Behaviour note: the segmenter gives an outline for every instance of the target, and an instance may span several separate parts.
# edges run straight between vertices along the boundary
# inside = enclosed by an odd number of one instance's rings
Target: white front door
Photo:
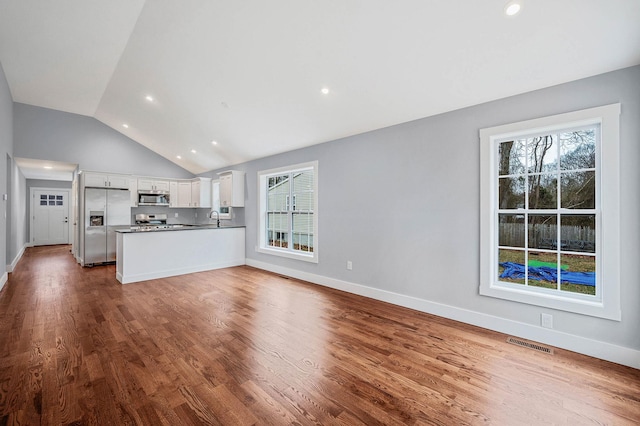
[[[69,244],[69,189],[32,189],[32,209],[31,240],[32,244],[37,246],[42,245]]]

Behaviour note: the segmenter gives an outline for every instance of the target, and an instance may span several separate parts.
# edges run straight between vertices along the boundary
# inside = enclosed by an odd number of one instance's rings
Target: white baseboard
[[[0,292],[4,287],[4,286],[8,280],[8,274],[6,271],[0,278]]]
[[[25,243],[19,252],[11,263],[5,267],[8,273],[14,272],[13,271],[22,257],[26,248],[29,247],[29,243]]]
[[[439,303],[358,284],[317,275],[250,259],[246,259],[246,264],[250,266],[332,288],[386,302],[480,327],[534,341],[635,368],[640,370],[640,351],[541,327]]]

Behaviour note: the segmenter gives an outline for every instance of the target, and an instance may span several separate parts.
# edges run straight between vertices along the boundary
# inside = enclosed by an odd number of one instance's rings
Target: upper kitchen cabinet
[[[195,178],[191,183],[192,196],[191,197],[192,206],[202,208],[212,208],[211,190],[211,186],[212,178]]]
[[[191,203],[192,193],[191,185],[191,181],[178,181],[177,186],[178,184],[178,200],[177,207],[192,207]]]
[[[138,187],[138,180],[134,178],[133,177],[130,181],[130,203],[131,207],[138,207],[139,202]]]
[[[83,186],[86,187],[92,187],[118,189],[130,189],[130,184],[131,176],[127,175],[111,174],[95,172],[82,172]]]
[[[173,208],[180,207],[179,203],[178,182],[179,181],[170,181],[169,185],[170,201],[170,207]]]
[[[172,203],[172,207],[211,208],[211,178],[196,178],[191,180],[178,181],[172,188],[177,188],[177,205]],[[170,196],[172,201],[174,197]]]
[[[220,182],[220,206],[225,207],[244,207],[244,172],[240,171],[232,170],[218,173]]]
[[[170,181],[168,180],[153,179],[145,178],[138,178],[137,183],[139,191],[159,191],[170,192]]]

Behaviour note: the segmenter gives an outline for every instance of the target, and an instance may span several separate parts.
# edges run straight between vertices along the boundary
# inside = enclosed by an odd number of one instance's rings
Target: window
[[[480,294],[599,317],[620,320],[619,272],[619,104],[607,106],[481,130],[481,273]]]
[[[232,207],[224,207],[220,206],[220,180],[212,180],[212,210],[218,211],[220,219],[232,219],[232,213],[231,215]]]
[[[41,194],[39,202],[40,206],[64,206],[64,202],[63,197],[62,195],[45,195]]]
[[[260,202],[259,217],[260,230],[259,234],[258,251],[271,254],[314,262],[318,260],[317,203],[317,162],[312,162],[289,167],[258,172],[258,182]]]

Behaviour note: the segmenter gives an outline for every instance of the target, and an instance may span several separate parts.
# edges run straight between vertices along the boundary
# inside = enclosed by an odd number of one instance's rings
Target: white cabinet
[[[170,192],[170,181],[166,180],[161,180],[144,178],[140,178],[137,180],[138,190],[149,191],[163,191]]]
[[[178,192],[178,182],[176,181],[170,181],[169,183],[170,203],[170,207],[172,208],[179,207]]]
[[[220,207],[244,207],[244,172],[231,170],[219,173],[220,187]]]
[[[119,257],[116,263],[116,279],[123,284],[197,272],[241,265],[245,265],[245,227],[230,227],[228,228],[208,228],[159,232],[117,233],[117,250]]]
[[[174,205],[172,200],[172,207],[211,208],[211,178],[197,178],[192,180],[177,181],[175,186],[177,195],[177,203]],[[175,198],[170,194],[171,200]]]
[[[130,189],[130,176],[128,175],[111,174],[95,172],[82,172],[83,180],[83,186],[86,187],[110,188],[117,189]]]
[[[199,181],[192,181],[191,184],[191,203],[193,207],[200,207],[200,189],[201,185]]]
[[[178,181],[177,184],[178,188],[177,207],[191,207],[191,200],[192,196],[191,181]]]
[[[202,208],[212,208],[211,189],[211,178],[197,178],[192,181],[192,206]]]
[[[130,182],[130,203],[131,207],[138,207],[139,198],[138,195],[138,180],[136,179],[131,179]]]

